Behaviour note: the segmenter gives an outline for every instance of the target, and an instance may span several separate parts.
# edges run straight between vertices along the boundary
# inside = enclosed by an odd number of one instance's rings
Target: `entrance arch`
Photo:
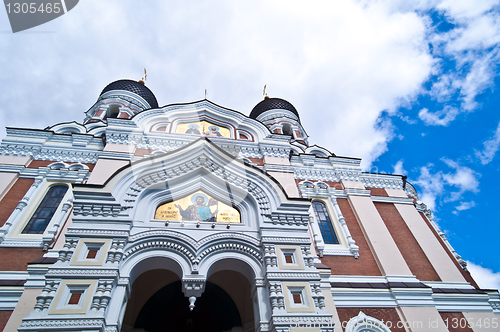
[[[201,297],[197,299],[195,308],[191,311],[189,308],[189,300],[184,295],[181,288],[182,284],[180,280],[169,284],[158,291],[152,296],[148,300],[138,315],[134,325],[134,329],[142,329],[149,332],[182,331],[199,332],[242,331],[242,325],[239,311],[235,303],[229,294],[216,284],[209,281],[206,282],[204,292]]]
[[[142,261],[132,269],[131,274],[132,285],[130,297],[127,302],[121,331],[147,332],[162,331],[215,331],[250,332],[255,330],[254,325],[255,320],[252,288],[255,278],[253,269],[243,261],[235,259],[220,259],[213,262],[207,272],[208,277],[204,283],[203,292],[196,300],[194,310],[189,310],[189,299],[183,291],[183,281],[179,266],[165,258],[154,257]],[[163,263],[156,266],[161,268],[151,269],[153,263]]]

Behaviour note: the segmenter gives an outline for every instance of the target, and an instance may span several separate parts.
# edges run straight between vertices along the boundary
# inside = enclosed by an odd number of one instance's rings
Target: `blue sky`
[[[0,138],[5,136],[4,126],[42,128],[63,121],[82,121],[86,110],[95,102],[99,93],[109,82],[123,78],[140,79],[145,66],[148,70],[147,86],[152,89],[161,105],[202,99],[207,88],[209,100],[247,114],[261,100],[264,83],[270,96],[288,99],[298,110],[311,143],[320,145],[341,156],[363,157],[363,166],[367,171],[406,174],[419,191],[420,200],[431,207],[437,222],[459,254],[468,261],[472,272],[483,287],[500,287],[500,263],[497,240],[500,230],[495,192],[499,184],[498,176],[500,133],[499,93],[500,35],[499,0],[404,0],[352,1],[198,1],[189,3],[168,1],[86,0],[58,19],[24,32],[12,34],[6,13],[0,9],[0,128]]]

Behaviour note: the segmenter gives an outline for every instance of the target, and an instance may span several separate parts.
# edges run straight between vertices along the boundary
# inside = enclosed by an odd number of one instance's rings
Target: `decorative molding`
[[[69,228],[66,234],[68,236],[94,237],[128,237],[129,233],[129,231],[108,230],[96,229],[80,229],[72,227],[73,228]]]
[[[300,280],[317,281],[321,280],[319,272],[314,273],[309,271],[305,272],[268,272],[265,277],[269,280]]]
[[[120,212],[127,209],[119,204],[101,204],[83,203],[75,202],[74,207],[73,214],[76,216],[85,216],[102,217],[106,217],[111,216],[115,218],[119,216]]]
[[[265,236],[261,238],[261,242],[264,243],[284,243],[295,244],[299,244],[303,243],[306,244],[310,243],[310,241],[309,237],[305,238],[301,238],[281,237],[271,237]]]
[[[83,268],[67,269],[52,268],[47,272],[46,277],[115,277],[119,274],[117,269],[87,269]]]
[[[50,328],[50,330],[59,329],[63,330],[69,327],[73,329],[78,328],[91,328],[101,329],[104,325],[104,318],[74,319],[49,319],[45,318],[41,319],[28,319],[24,318],[19,330],[20,331],[39,331],[40,328]]]

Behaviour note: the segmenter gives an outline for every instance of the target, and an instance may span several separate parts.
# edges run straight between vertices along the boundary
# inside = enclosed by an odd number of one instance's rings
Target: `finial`
[[[264,99],[269,99],[269,98],[266,91],[267,84],[265,84],[264,87],[263,91]]]
[[[145,83],[145,81],[147,77],[147,72],[145,67],[144,69],[144,74],[142,78],[138,82],[144,85]]]

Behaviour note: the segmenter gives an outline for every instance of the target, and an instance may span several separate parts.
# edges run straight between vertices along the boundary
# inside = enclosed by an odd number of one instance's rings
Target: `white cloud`
[[[451,168],[455,169],[455,173],[451,173],[443,174],[443,178],[449,185],[453,185],[459,189],[460,193],[467,191],[478,192],[479,190],[479,182],[478,180],[479,174],[470,168],[460,165],[456,162],[445,158],[440,159],[447,164]]]
[[[461,202],[460,205],[456,206],[454,211],[452,212],[456,215],[458,215],[460,211],[462,211],[470,209],[476,206],[475,202],[473,201],[469,201],[471,202]]]
[[[472,276],[479,286],[480,288],[487,289],[500,289],[500,272],[494,272],[490,269],[484,268],[471,262],[467,261],[467,266]]]
[[[404,175],[407,175],[407,171],[403,169],[403,160],[399,160],[394,166],[393,164],[394,174]]]
[[[450,106],[445,106],[443,110],[434,112],[431,112],[426,108],[421,109],[418,114],[419,118],[423,121],[428,125],[434,125],[447,126],[450,122],[454,120],[457,115],[458,115],[459,111],[458,109]]]
[[[436,206],[436,199],[444,193],[444,182],[442,178],[442,173],[438,172],[433,174],[430,171],[433,165],[430,165],[420,168],[420,175],[415,183],[420,187],[422,192],[419,196],[420,200],[424,202],[431,210],[435,210]]]
[[[362,157],[366,168],[387,149],[387,144],[395,134],[389,120],[380,122],[380,116],[385,109],[392,115],[402,105],[409,105],[422,91],[422,85],[432,72],[435,61],[429,53],[427,35],[427,18],[411,10],[395,11],[392,2],[371,3],[364,5],[357,1],[320,1],[313,4],[296,1],[258,1],[250,3],[227,1],[200,1],[193,5],[180,2],[155,2],[147,5],[134,1],[105,1],[89,0],[78,4],[71,12],[36,29],[55,32],[50,34],[4,35],[0,43],[2,74],[0,80],[3,90],[0,100],[0,112],[6,114],[14,108],[19,117],[9,118],[6,125],[42,128],[61,121],[82,120],[84,111],[90,107],[106,84],[120,78],[141,78],[143,66],[148,69],[148,85],[156,95],[161,105],[179,102],[187,102],[203,98],[204,89],[208,89],[208,98],[219,104],[248,114],[260,100],[263,85],[267,84],[269,96],[288,99],[299,111],[303,125],[311,135],[310,141],[324,146],[339,155]],[[35,109],[39,117],[30,116]]]
[[[457,162],[444,158],[440,159],[448,166],[455,171],[448,173],[442,171],[432,172],[434,165],[430,164],[421,168],[419,178],[414,182],[420,187],[421,193],[418,197],[432,210],[436,210],[436,200],[441,199],[445,202],[454,202],[460,200],[465,192],[479,193],[479,184],[478,177],[481,175],[467,167],[459,165]],[[456,207],[457,211],[465,210],[467,204],[471,205],[467,208],[473,207],[474,201],[467,203],[462,203]]]
[[[397,108],[411,106],[418,96],[429,93],[444,103],[459,92],[464,109],[475,108],[475,96],[491,86],[498,57],[495,52],[498,41],[498,20],[489,0],[472,6],[465,1],[407,0],[367,1],[319,1],[312,4],[301,1],[198,1],[195,5],[182,2],[152,2],[147,4],[129,0],[87,0],[60,18],[25,33],[11,35],[3,34],[0,43],[2,74],[1,78],[0,113],[4,116],[15,110],[16,117],[7,117],[5,125],[41,128],[62,121],[80,121],[106,84],[120,78],[141,78],[143,66],[148,69],[148,85],[156,95],[161,105],[199,100],[208,89],[208,98],[219,104],[247,114],[260,99],[263,85],[267,84],[270,96],[288,99],[299,110],[304,127],[311,134],[310,141],[324,146],[338,155],[362,157],[365,169],[387,149],[387,144],[395,135],[390,120],[380,121],[382,112],[399,116],[410,124],[412,120]],[[463,110],[457,105],[446,105],[439,111],[421,110],[420,117],[426,124],[446,126]],[[428,10],[439,10],[457,25],[453,30],[442,34],[432,26]],[[457,68],[445,69],[443,62],[450,57],[457,62]],[[426,93],[424,85],[431,77],[437,77],[432,90]],[[0,29],[9,30],[5,16]],[[482,50],[477,55],[469,50]],[[428,43],[434,45],[432,54]]]
[[[483,143],[484,147],[483,151],[476,151],[475,153],[476,155],[480,160],[483,165],[485,165],[491,162],[495,156],[500,146],[500,122],[493,137]]]

